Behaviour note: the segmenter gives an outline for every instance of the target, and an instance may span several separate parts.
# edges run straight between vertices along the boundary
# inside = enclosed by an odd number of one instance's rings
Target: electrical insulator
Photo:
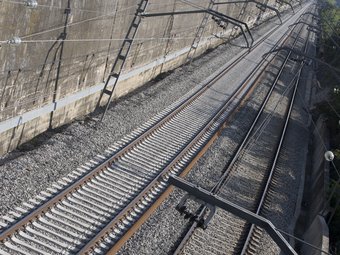
[[[334,157],[334,155],[332,151],[328,151],[326,152],[325,152],[324,156],[327,162],[328,161],[333,161]]]
[[[35,0],[26,0],[26,6],[30,8],[36,8],[38,5],[37,1]]]
[[[9,44],[17,45],[21,44],[22,41],[20,37],[14,36],[16,37],[14,37],[6,42]]]

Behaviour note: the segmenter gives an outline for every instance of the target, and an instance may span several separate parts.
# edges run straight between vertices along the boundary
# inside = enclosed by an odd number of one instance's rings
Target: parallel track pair
[[[164,193],[168,191],[167,177],[171,174],[184,175],[188,166],[217,133],[226,121],[244,101],[246,97],[250,95],[257,76],[261,74],[271,60],[270,56],[260,61],[234,91],[227,96],[216,91],[224,76],[266,40],[276,27],[255,44],[251,51],[245,51],[231,64],[226,66],[211,78],[205,81],[204,85],[196,87],[191,96],[187,95],[107,150],[105,155],[98,155],[94,160],[79,168],[42,193],[3,217],[0,222],[0,239],[4,244],[0,244],[0,254],[34,254],[103,253],[117,251],[127,237],[131,236],[138,226],[147,219],[146,215],[165,199]]]

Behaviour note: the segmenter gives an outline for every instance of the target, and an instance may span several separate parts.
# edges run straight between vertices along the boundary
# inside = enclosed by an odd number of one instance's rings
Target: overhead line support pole
[[[198,13],[208,13],[212,15],[213,16],[217,17],[226,22],[228,22],[240,28],[243,35],[247,44],[247,48],[251,48],[254,42],[254,40],[249,28],[247,24],[234,18],[228,16],[222,13],[215,11],[211,9],[203,9],[199,10],[191,10],[183,11],[169,12],[149,13],[141,13],[140,16],[143,17],[155,17],[173,15],[195,14]],[[249,43],[247,36],[246,36],[243,28],[242,25],[244,25],[251,39],[251,43]]]
[[[336,73],[339,72],[340,74],[340,69],[336,68],[329,64],[317,58],[313,57],[310,56],[300,51],[299,51],[287,46],[283,46],[283,47],[278,48],[270,51],[266,53],[262,56],[263,58],[270,54],[281,51],[291,51],[295,54],[306,58],[319,63],[320,64],[327,66],[335,77],[336,77],[337,81],[339,81],[340,83],[340,78],[338,74]]]
[[[101,106],[101,102],[105,94],[109,97],[105,103],[104,111],[102,114],[100,121],[104,121],[103,120],[109,108],[111,102],[114,96],[115,89],[118,83],[130,51],[139,27],[141,20],[139,14],[145,11],[148,5],[149,0],[140,0],[134,17],[123,42],[120,48],[117,56],[111,68],[111,70],[105,82],[104,87],[100,95],[96,108],[98,108]]]
[[[275,8],[266,4],[253,0],[246,1],[240,0],[242,1],[238,1],[222,2],[214,3],[214,5],[223,5],[230,4],[243,3],[247,3],[251,2],[256,4],[256,5],[261,11],[265,11],[265,9],[261,9],[261,8],[257,6],[260,6],[266,8],[267,8],[274,11],[278,17],[282,25],[283,21],[282,23],[280,12]]]
[[[298,24],[303,24],[307,25],[309,30],[317,34],[322,32],[322,30],[318,27],[301,20],[289,26],[290,27],[294,26]],[[327,31],[324,31],[329,37],[337,48],[340,49],[340,46],[332,37]]]

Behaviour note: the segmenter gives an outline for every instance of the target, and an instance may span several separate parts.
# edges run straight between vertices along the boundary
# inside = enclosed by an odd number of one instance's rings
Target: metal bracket
[[[308,26],[307,29],[307,30],[316,34],[320,34],[320,30],[318,29],[316,29],[312,27]]]
[[[141,22],[141,17],[140,19],[139,13],[144,12],[148,5],[149,0],[141,0],[137,8],[136,13],[128,30],[124,40],[120,48],[117,56],[111,68],[111,70],[105,82],[104,88],[101,93],[96,108],[100,107],[100,104],[105,94],[109,97],[105,104],[104,111],[102,114],[100,121],[104,121],[103,120],[108,110],[114,95],[115,89],[119,81],[122,71],[124,67],[131,48],[138,30]]]
[[[240,0],[242,1],[238,1],[222,2],[214,3],[214,5],[220,5],[242,3],[251,3],[249,2],[255,3],[257,8],[258,8],[263,12],[264,12],[266,8],[267,8],[274,11],[279,19],[282,25],[282,23],[281,16],[279,10],[275,8],[266,4],[253,0],[246,1]]]
[[[298,55],[311,60],[320,64],[327,66],[335,77],[340,83],[340,78],[338,74],[335,72],[339,72],[340,74],[340,69],[336,68],[333,66],[317,58],[313,57],[310,56],[300,51],[299,51],[287,46],[283,46],[283,47],[278,48],[270,51],[266,53],[261,57],[264,58],[268,55],[276,52],[283,51],[290,51],[297,55]]]
[[[182,11],[170,12],[150,13],[141,13],[140,16],[143,17],[156,17],[160,16],[177,15],[191,14],[202,13],[208,13],[226,22],[228,22],[240,28],[241,31],[247,44],[247,48],[251,48],[254,42],[254,40],[249,28],[247,24],[246,23],[231,17],[219,12],[215,11],[211,9],[202,9],[198,10],[190,10]],[[246,35],[242,26],[242,25],[245,26],[246,30],[249,35],[251,39],[251,43],[250,44]]]
[[[297,22],[290,25],[289,24],[289,28],[290,28],[299,24],[304,24],[308,26],[310,28],[312,28],[318,31],[319,32],[321,32],[321,29],[316,26],[313,25],[304,21],[301,20]]]
[[[211,205],[216,206],[229,212],[243,219],[264,229],[265,229],[270,236],[285,254],[290,255],[297,255],[297,254],[287,241],[270,221],[246,209],[231,202],[221,198],[176,176],[170,174],[169,179],[169,183],[187,192],[191,195],[206,203]]]
[[[336,37],[339,38],[338,33],[334,28],[330,22],[326,19],[321,20],[321,18],[314,13],[310,12],[305,12],[307,13],[303,13],[300,17],[302,17],[304,15],[309,15],[313,16],[313,18],[318,20],[318,22],[324,21],[326,25],[330,28],[331,28],[331,29]]]
[[[300,21],[293,24],[288,27],[290,27],[294,26],[298,24],[304,24],[308,26],[307,29],[308,30],[316,34],[320,34],[322,31],[323,30],[318,27],[313,25],[312,25],[304,21],[301,21],[300,19]],[[331,35],[329,35],[327,31],[324,31],[329,37],[337,48],[340,49],[340,45],[335,41]]]
[[[300,15],[300,17],[301,17],[305,15],[310,15],[314,17],[316,19],[320,20],[320,17],[318,16],[314,13],[310,12],[306,12]]]
[[[247,24],[247,23],[244,22],[231,17],[219,12],[212,10],[208,10],[208,14],[209,13],[214,16],[217,17],[221,18],[222,20],[230,23],[236,26],[240,27],[241,30],[244,36],[247,43],[248,48],[251,48],[253,46],[254,40],[249,28]],[[248,40],[242,27],[238,24],[237,23],[244,25],[251,39],[251,43],[249,44]]]
[[[188,194],[186,194],[181,200],[179,204],[176,206],[176,210],[177,210],[182,214],[184,214],[186,219],[189,219],[198,223],[197,226],[203,228],[201,229],[206,229],[209,223],[213,217],[216,211],[216,207],[199,199],[192,195]],[[202,218],[199,218],[199,217],[196,213],[194,214],[188,211],[186,205],[185,207],[185,203],[189,200],[191,200],[196,202],[208,208],[209,210],[209,214],[207,218],[206,219]]]

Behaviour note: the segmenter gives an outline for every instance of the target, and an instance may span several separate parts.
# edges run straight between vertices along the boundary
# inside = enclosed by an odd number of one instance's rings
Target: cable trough
[[[250,51],[246,50],[231,63],[226,65],[194,90],[190,95],[185,96],[180,100],[115,144],[104,153],[56,183],[53,186],[0,219],[0,254],[101,254],[116,251],[124,240],[135,231],[136,223],[145,221],[145,216],[154,205],[161,204],[159,199],[169,186],[168,181],[169,174],[182,175],[189,164],[216,133],[226,120],[242,102],[256,83],[257,76],[262,73],[271,56],[262,59],[261,53],[270,50],[272,46],[265,41],[274,34],[271,30]],[[233,77],[237,82],[233,85],[225,81],[226,77]],[[240,77],[230,70],[242,70],[245,77]],[[285,33],[275,28],[277,33],[284,39]],[[244,68],[245,60],[248,68]]]

